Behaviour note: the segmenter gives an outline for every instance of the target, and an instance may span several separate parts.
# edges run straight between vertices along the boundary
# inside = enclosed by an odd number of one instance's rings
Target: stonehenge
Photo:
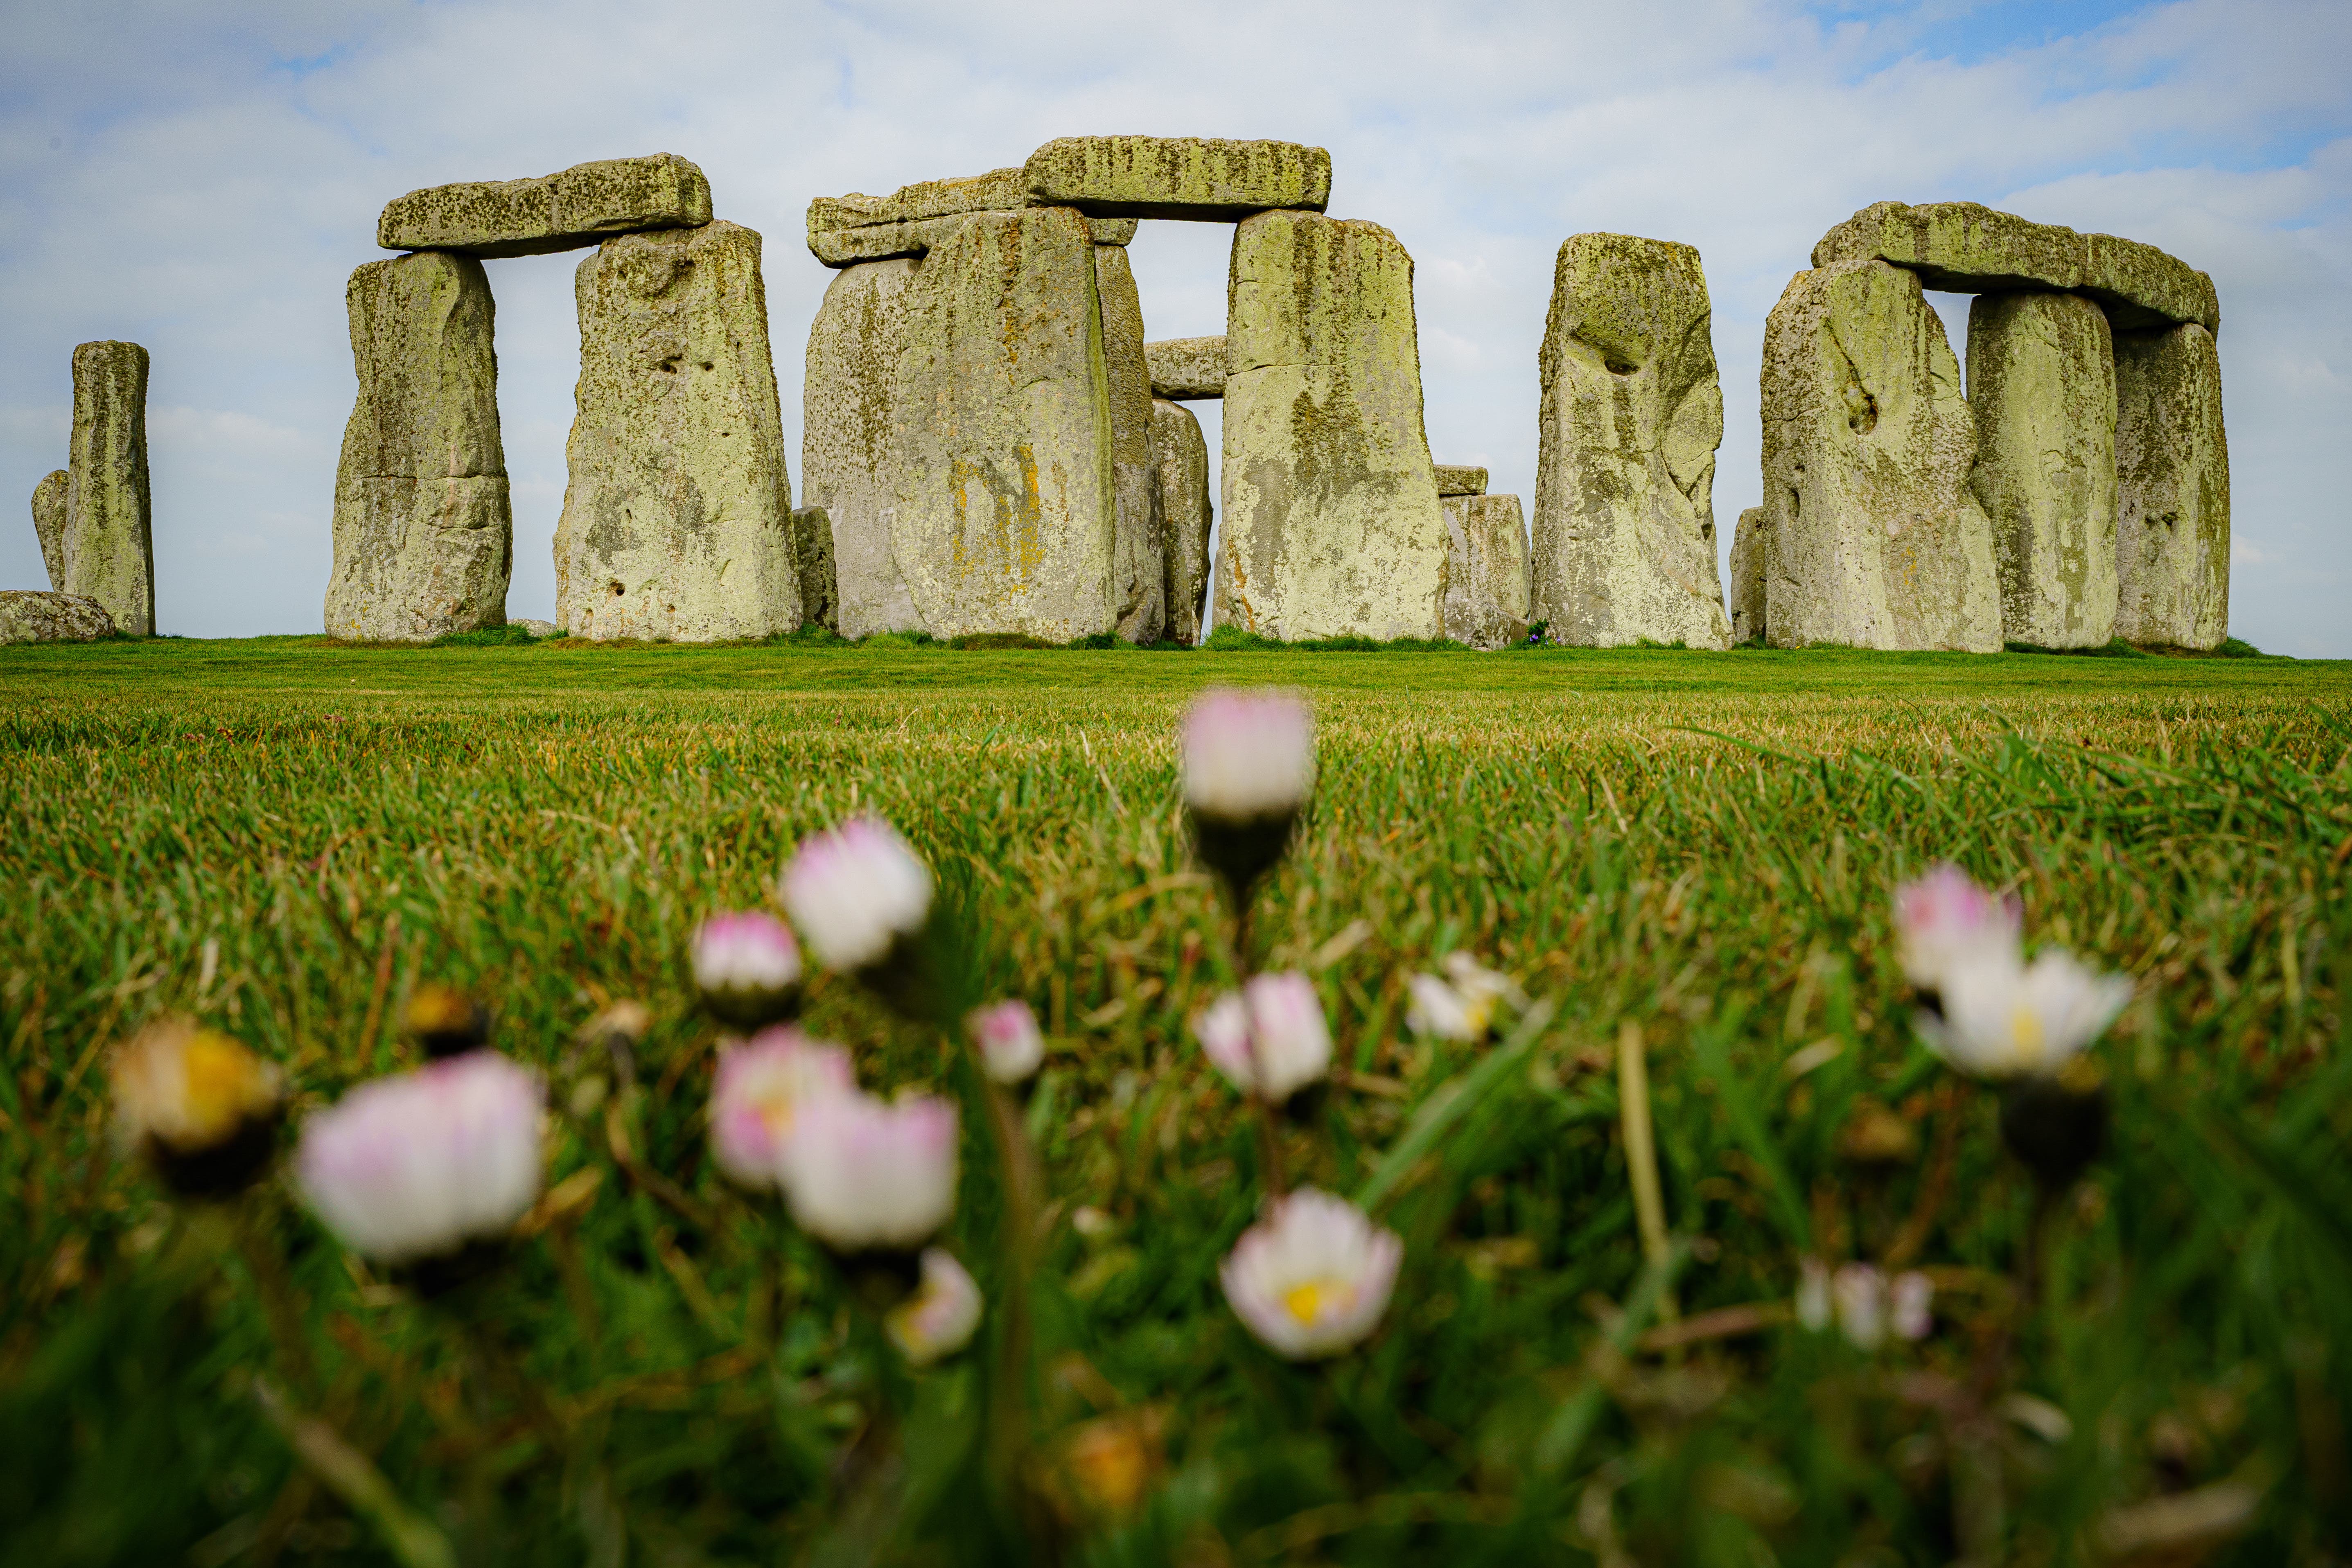
[[[551,175],[533,179],[451,184],[415,192],[388,203],[379,218],[378,247],[388,250],[440,251],[487,258],[547,254],[593,246],[612,237],[640,231],[698,227],[713,218],[709,186],[700,169],[685,159],[667,153],[581,164]]]
[[[148,352],[137,343],[102,340],[78,345],[72,358],[73,400],[68,472],[59,549],[62,580],[55,584],[58,593],[96,602],[118,631],[142,637],[156,631],[145,405],[150,364]]]
[[[1497,649],[1525,642],[1530,628],[1533,585],[1528,538],[1519,496],[1485,494],[1486,469],[1441,468],[1441,507],[1447,529],[1447,553],[1441,601],[1441,628],[1444,637],[1476,648]],[[1450,474],[1457,489],[1443,490],[1443,479]]]
[[[1204,638],[1213,510],[1205,438],[1195,416],[1177,401],[1156,395],[1152,404],[1151,438],[1158,512],[1163,531],[1168,637],[1181,644],[1196,644]]]
[[[2193,321],[2165,328],[2116,331],[2117,514],[2116,521],[2117,591],[2116,634],[2134,643],[2212,648],[2227,637],[2230,557],[2230,483],[2219,364],[2212,331]]]
[[[61,469],[51,471],[37,483],[30,501],[37,540],[52,591],[62,593],[65,588],[65,542],[70,481],[70,470]]]
[[[57,592],[0,590],[0,644],[97,640],[112,635],[118,629],[108,613],[95,599]]]

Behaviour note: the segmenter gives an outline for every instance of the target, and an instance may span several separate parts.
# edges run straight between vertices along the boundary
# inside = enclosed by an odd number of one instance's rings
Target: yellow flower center
[[[1303,1326],[1312,1325],[1351,1302],[1355,1293],[1352,1284],[1334,1277],[1307,1281],[1291,1289],[1282,1298],[1285,1308]]]
[[[2021,1004],[2013,1008],[2011,1018],[2011,1046],[2015,1065],[2022,1068],[2031,1068],[2042,1060],[2045,1052],[2046,1037],[2042,1017],[2032,1006]]]
[[[271,1095],[255,1058],[240,1043],[224,1034],[210,1029],[198,1031],[186,1046],[182,1057],[184,1089],[183,1109],[190,1143],[208,1142],[229,1134],[245,1115],[266,1107]]]

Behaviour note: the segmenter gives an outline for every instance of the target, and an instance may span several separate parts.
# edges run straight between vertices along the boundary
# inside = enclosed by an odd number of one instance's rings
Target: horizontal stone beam
[[[385,249],[448,251],[485,258],[527,256],[588,247],[629,232],[701,226],[713,219],[708,179],[695,163],[675,154],[660,153],[644,157],[587,163],[538,179],[449,184],[413,192],[386,204],[379,221],[378,244]]]
[[[814,227],[814,203],[808,242],[811,253],[821,264],[836,268],[887,258],[925,256],[979,211],[1023,210],[1019,207],[976,209],[971,213],[822,230]],[[1135,219],[1087,219],[1092,243],[1123,247],[1131,241],[1138,226]]]
[[[1814,268],[1843,261],[1878,259],[1913,270],[1929,289],[1979,293],[2045,289],[2082,292],[2106,307],[2114,327],[2131,331],[2192,321],[2218,333],[2219,301],[2211,279],[2151,245],[2040,223],[1964,201],[1915,205],[1885,201],[1864,209],[1826,234],[1811,253]]]
[[[1048,142],[1031,155],[1025,166],[1030,198],[1034,204],[1073,205],[1091,216],[1234,222],[1255,212],[1276,209],[1325,210],[1329,196],[1330,160],[1325,149],[1281,142],[1134,136],[1066,137]]]
[[[1025,170],[1013,166],[974,176],[946,178],[906,184],[887,196],[872,196],[856,193],[838,197],[817,197],[810,203],[805,220],[813,247],[819,233],[901,224],[983,211],[1013,210],[1030,205]]]
[[[1193,401],[1223,398],[1226,379],[1226,338],[1223,335],[1158,341],[1145,345],[1146,359],[1154,396],[1171,401]]]
[[[1482,467],[1440,465],[1435,465],[1436,482],[1440,498],[1479,496],[1486,494],[1489,481],[1488,470]]]

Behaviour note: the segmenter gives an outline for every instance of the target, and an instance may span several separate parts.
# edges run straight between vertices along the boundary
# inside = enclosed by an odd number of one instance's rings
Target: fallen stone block
[[[1529,630],[1532,589],[1529,545],[1519,496],[1456,492],[1440,500],[1448,531],[1448,552],[1441,615],[1445,637],[1490,651],[1524,643]]]
[[[1145,346],[1153,395],[1171,401],[1208,400],[1223,397],[1226,381],[1226,337],[1218,335],[1159,341]]]
[[[838,600],[832,531],[829,518],[822,507],[805,507],[793,510],[790,519],[800,586],[803,626],[838,631]]]
[[[1036,204],[1076,206],[1094,216],[1234,221],[1268,209],[1302,209],[1320,213],[1328,203],[1330,173],[1329,153],[1320,148],[1279,142],[1135,136],[1062,137],[1033,153],[1025,166],[1030,198]]]
[[[833,278],[810,331],[804,364],[803,494],[808,508],[822,510],[829,519],[836,583],[835,630],[847,638],[923,629],[910,590],[892,552],[890,519],[895,505],[892,465],[902,359],[908,340],[909,305],[918,265],[913,259],[898,258],[852,266]]]
[[[1711,343],[1711,310],[1699,255],[1689,246],[1620,235],[1589,234],[1569,237],[1558,253],[1552,301],[1540,354],[1539,464],[1534,521],[1534,613],[1554,645],[1615,647],[1648,642],[1716,650],[1729,647],[1732,631],[1723,607],[1711,490],[1723,422],[1719,378]]]
[[[347,287],[347,311],[358,390],[339,458],[332,528],[333,567],[325,600],[323,626],[331,637],[370,641],[415,641],[503,624],[511,567],[511,512],[497,403],[493,301],[482,264],[470,257],[427,251],[366,264],[353,271]]]
[[[517,627],[535,638],[544,639],[559,636],[559,629],[552,621],[525,617],[509,621],[509,625]]]
[[[65,539],[69,497],[70,471],[60,468],[47,475],[38,482],[31,496],[31,513],[51,589],[62,593],[65,577]]]
[[[92,598],[53,592],[0,590],[0,644],[95,640],[113,635],[117,627],[103,607]]]
[[[605,242],[575,274],[583,361],[568,451],[570,479],[554,541],[559,624],[573,637],[695,642],[761,637],[802,626],[799,567],[789,521],[791,500],[760,266],[761,236],[723,220],[701,227],[624,236]]]
[[[1769,512],[1763,507],[1745,509],[1738,519],[1730,558],[1728,593],[1732,639],[1735,647],[1767,640],[1766,584],[1770,561]]]
[[[1930,288],[1966,292],[2056,289],[2084,293],[2107,307],[2116,327],[2137,329],[2193,321],[2218,332],[2219,300],[2210,278],[2150,245],[2032,221],[1965,201],[1912,205],[1885,201],[1864,209],[1830,231],[1814,247],[1811,259],[1816,269],[1839,261],[1878,259],[1915,270]]]
[[[1438,637],[1448,539],[1423,421],[1411,258],[1391,232],[1372,223],[1333,220],[1310,212],[1269,211],[1244,219],[1236,226],[1229,283],[1230,320],[1223,426],[1223,516],[1216,593],[1216,624],[1287,640],[1355,635],[1378,639]]]
[[[102,341],[77,345],[72,361],[74,394],[65,525],[62,531],[63,593],[97,601],[120,631],[142,637],[155,632],[151,493],[144,419],[150,363],[147,350],[134,342]]]
[[[697,165],[673,153],[583,163],[548,176],[513,181],[457,184],[414,191],[387,204],[379,220],[378,245],[388,249],[451,251],[483,258],[520,257],[586,247],[624,233],[699,226],[713,219],[708,180]]]
[[[2230,474],[2219,362],[2213,337],[2193,322],[2165,330],[2116,332],[2118,603],[2115,632],[2133,643],[2203,649],[2216,648],[2227,638],[2231,534]]]
[[[1435,479],[1440,498],[1482,495],[1486,493],[1489,481],[1488,470],[1482,467],[1442,465],[1434,465]]]
[[[2082,296],[2040,290],[1979,296],[1971,303],[1966,391],[1978,429],[1978,455],[1970,486],[1992,523],[2005,640],[2045,647],[2100,647],[2112,640],[2117,603],[2115,354],[2108,321],[2098,304]]]
[[[1201,642],[1210,577],[1210,540],[1213,516],[1205,440],[1196,416],[1181,404],[1157,397],[1152,404],[1151,437],[1159,510],[1166,555],[1167,637],[1188,646]]]
[[[1168,620],[1166,552],[1157,500],[1156,464],[1151,444],[1152,401],[1139,298],[1126,249],[1098,243],[1095,247],[1097,294],[1101,324],[1101,349],[1110,415],[1110,445],[1117,516],[1114,628],[1128,642],[1148,647],[1161,639]]]
[[[1795,276],[1769,317],[1760,378],[1765,521],[1771,542],[1766,592],[1766,635],[1775,647],[1824,643],[1872,648],[2000,651],[2002,633],[1991,524],[1968,485],[1977,451],[1975,426],[1940,321],[1923,299],[1919,274],[1876,260],[1839,262]]]

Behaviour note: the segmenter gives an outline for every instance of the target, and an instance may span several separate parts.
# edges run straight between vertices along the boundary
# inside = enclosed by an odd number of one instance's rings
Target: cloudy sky
[[[1490,465],[1496,490],[1534,491],[1538,346],[1556,247],[1570,233],[1608,229],[1691,242],[1706,260],[1728,421],[1715,494],[1723,527],[1759,497],[1756,378],[1764,315],[1822,231],[1871,201],[1964,199],[2159,244],[2217,279],[2234,491],[2232,632],[2274,652],[2352,657],[2352,7],[2338,0],[2183,0],[2171,4],[1717,0],[1123,4],[1119,1],[641,4],[641,0],[0,2],[0,490],[21,498],[65,458],[73,344],[113,336],[147,345],[161,629],[196,636],[310,631],[320,626],[336,452],[354,388],[341,299],[386,198],[428,184],[539,174],[585,160],[671,150],[708,171],[719,216],[761,230],[789,450],[797,456],[804,335],[828,277],[798,240],[809,198],[1011,164],[1057,134],[1132,132],[1295,139],[1331,150],[1334,215],[1387,224],[1415,257],[1428,426],[1437,460]],[[548,616],[577,347],[567,255],[493,263],[505,443],[517,520],[511,615]],[[1152,337],[1222,331],[1227,229],[1147,222],[1132,247]],[[24,500],[0,531],[0,586],[47,586]],[[1931,295],[1962,330],[1966,300]]]

